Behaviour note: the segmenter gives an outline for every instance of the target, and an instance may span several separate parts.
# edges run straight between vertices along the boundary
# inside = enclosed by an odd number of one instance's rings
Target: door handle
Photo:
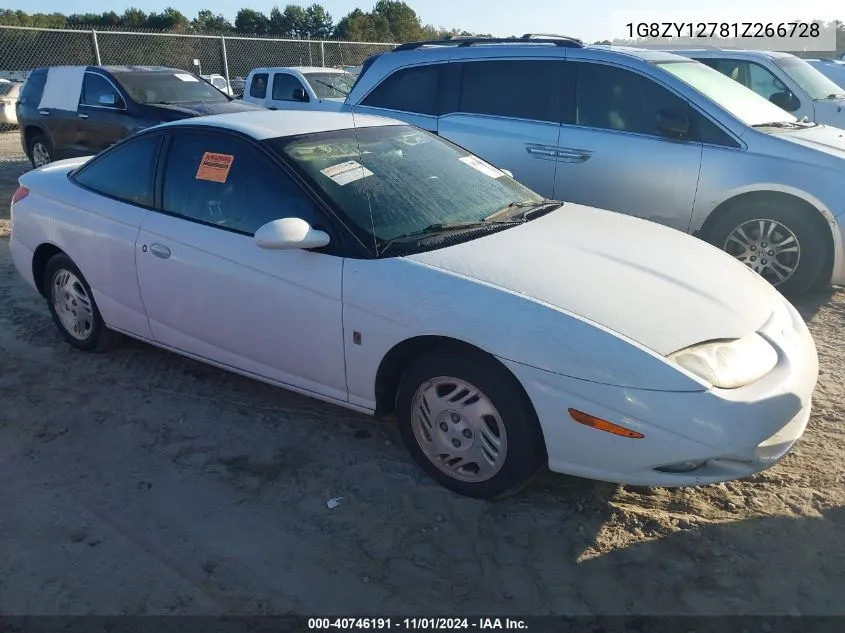
[[[533,155],[546,157],[557,158],[557,149],[553,147],[537,145],[528,145],[526,149],[528,153]]]
[[[39,114],[46,116],[48,116],[52,113],[48,110],[47,110],[41,109],[43,110],[39,110]]]
[[[563,162],[576,163],[584,162],[590,159],[592,154],[591,152],[583,150],[569,149],[560,149],[557,153],[558,158]]]
[[[85,113],[78,113],[78,117],[81,119],[88,119],[89,117],[89,115]]]
[[[154,243],[150,245],[150,251],[156,256],[163,259],[167,259],[171,256],[171,252],[169,248],[161,244]]]

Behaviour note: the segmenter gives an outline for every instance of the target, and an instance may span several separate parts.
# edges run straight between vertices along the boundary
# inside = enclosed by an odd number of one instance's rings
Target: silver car
[[[609,209],[655,221],[698,236],[739,258],[786,294],[799,295],[814,286],[845,283],[843,233],[845,206],[845,131],[802,121],[717,71],[690,59],[658,51],[587,46],[570,37],[456,40],[409,44],[367,60],[344,108],[398,118],[434,132],[470,150],[547,197]],[[680,252],[677,265],[686,265]]]
[[[685,56],[705,64],[732,78],[800,119],[806,118],[810,121],[845,128],[845,90],[806,60],[788,53],[768,51],[722,49],[714,48],[689,50],[673,49],[672,53]]]

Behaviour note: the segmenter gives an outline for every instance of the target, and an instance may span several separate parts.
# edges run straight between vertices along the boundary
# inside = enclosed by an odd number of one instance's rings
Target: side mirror
[[[112,93],[105,94],[101,94],[98,99],[99,105],[108,106],[113,106],[117,105],[117,101],[116,96]]]
[[[293,99],[297,101],[306,102],[310,100],[308,95],[303,88],[298,88],[293,91]]]
[[[657,114],[657,130],[668,136],[679,138],[686,137],[689,132],[690,123],[689,119],[686,115],[660,110]]]
[[[505,169],[499,169],[510,178],[514,178],[513,172],[509,170]]]
[[[772,94],[769,99],[773,104],[788,112],[793,112],[801,108],[801,102],[794,94],[789,91],[784,91]]]
[[[260,227],[253,237],[259,247],[270,250],[304,250],[324,247],[330,243],[330,238],[328,234],[322,231],[313,229],[307,221],[294,217],[275,220]]]

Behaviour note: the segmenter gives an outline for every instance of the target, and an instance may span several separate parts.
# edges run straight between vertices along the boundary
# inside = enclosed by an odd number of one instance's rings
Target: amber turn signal
[[[645,437],[643,434],[623,427],[593,416],[571,408],[568,411],[573,420],[579,423],[602,431],[628,438],[635,439],[641,439]]]

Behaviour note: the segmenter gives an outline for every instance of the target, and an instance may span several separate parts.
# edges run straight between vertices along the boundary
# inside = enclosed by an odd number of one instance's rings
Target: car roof
[[[620,53],[641,59],[648,62],[673,61],[683,61],[687,59],[680,55],[664,50],[640,48],[632,46],[604,45],[592,45],[583,47],[588,50],[593,49]]]
[[[240,132],[258,140],[347,129],[396,125],[408,125],[403,122],[385,117],[347,113],[298,110],[272,111],[268,110],[196,117],[162,124],[155,128],[207,126]]]
[[[797,57],[791,53],[763,50],[735,49],[709,48],[698,48],[692,47],[683,49],[672,49],[676,54],[685,55],[699,53],[703,54],[705,53],[715,57],[718,56],[743,58],[741,57],[749,57],[753,58],[766,57],[773,59],[780,59]]]
[[[303,66],[279,66],[275,67],[262,67],[253,69],[251,72],[261,72],[287,70],[293,70],[304,74],[317,72],[322,73],[327,73],[346,74],[347,71],[340,69],[325,67]]]
[[[152,73],[183,73],[190,72],[182,69],[160,66],[121,65],[114,65],[112,66],[93,66],[90,68],[98,68],[114,74],[139,73],[139,72]]]

